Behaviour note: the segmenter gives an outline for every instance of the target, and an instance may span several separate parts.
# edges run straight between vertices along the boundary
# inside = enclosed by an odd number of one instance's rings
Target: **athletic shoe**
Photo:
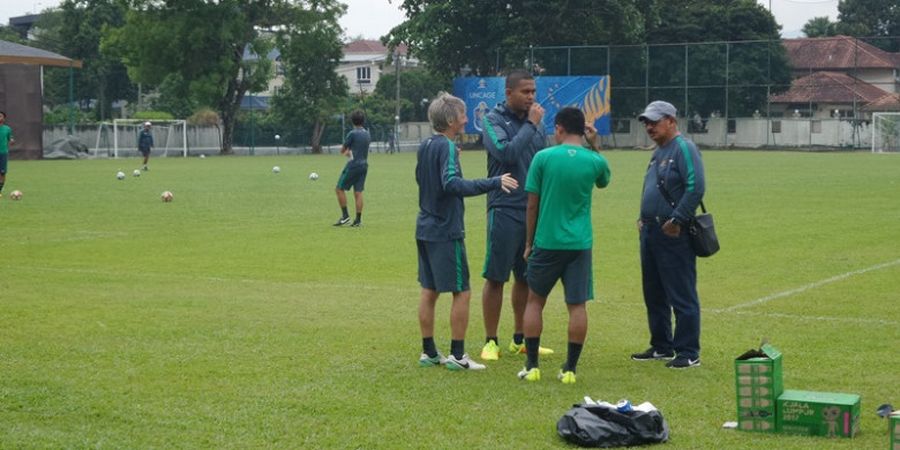
[[[473,361],[469,358],[468,354],[464,354],[461,359],[457,359],[455,356],[451,355],[447,358],[446,365],[447,369],[453,371],[480,370],[484,370],[486,366]]]
[[[564,384],[576,384],[576,376],[575,372],[571,371],[564,371],[561,369],[559,373],[557,378]]]
[[[142,168],[143,171],[148,171],[149,169],[150,168],[146,165],[145,164]]]
[[[664,360],[671,360],[675,358],[674,352],[658,352],[652,347],[641,353],[635,353],[631,355],[631,359],[637,361]]]
[[[541,378],[541,373],[539,367],[535,367],[531,369],[523,368],[517,375],[520,380],[523,380],[533,382],[539,381]]]
[[[665,364],[667,368],[678,369],[683,369],[700,366],[700,358],[694,359],[680,356]]]
[[[355,221],[349,226],[354,227],[359,227],[361,226],[361,222],[359,221]]]
[[[495,361],[499,359],[500,355],[500,348],[494,340],[489,340],[483,347],[481,354],[481,359],[487,361]]]
[[[419,367],[429,367],[441,365],[445,365],[447,363],[447,359],[439,353],[434,357],[430,357],[425,353],[421,353],[419,360]]]
[[[332,225],[334,226],[342,226],[347,224],[350,223],[351,219],[348,217],[340,217],[337,222]]]
[[[527,354],[526,346],[524,342],[521,344],[517,344],[513,341],[511,341],[508,348],[509,352],[516,354]],[[554,353],[554,350],[547,348],[539,347],[539,355],[544,356],[549,355]]]

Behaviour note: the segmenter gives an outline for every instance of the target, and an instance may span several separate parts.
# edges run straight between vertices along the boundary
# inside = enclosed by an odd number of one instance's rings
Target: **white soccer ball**
[[[309,174],[309,179],[313,181],[314,181],[318,180],[319,176],[316,172],[313,172]]]
[[[116,178],[119,180],[124,180],[125,178],[125,173],[121,171],[119,171],[118,173],[117,171]]]
[[[133,172],[133,176],[135,177],[139,177],[141,174],[140,170],[136,169]]]
[[[202,159],[204,159],[206,157],[205,154],[201,154],[198,156]]]
[[[16,201],[21,199],[23,194],[22,193],[22,192],[18,190],[15,190],[10,193],[10,197],[12,200],[16,200]]]
[[[166,191],[161,194],[161,198],[163,202],[169,202],[173,201],[174,197],[173,193],[169,191]]]
[[[279,166],[275,166],[272,168],[272,172],[278,174],[276,173],[280,173],[281,170]]]

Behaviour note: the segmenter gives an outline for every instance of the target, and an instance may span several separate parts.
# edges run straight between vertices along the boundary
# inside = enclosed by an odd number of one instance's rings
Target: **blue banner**
[[[550,137],[554,132],[553,120],[558,110],[564,107],[571,106],[577,107],[583,111],[588,121],[593,122],[600,135],[610,135],[610,85],[608,76],[578,76],[564,77],[536,77],[536,101],[546,110],[542,124]],[[478,134],[482,132],[483,118],[495,105],[505,101],[505,77],[466,77],[454,79],[454,95],[465,101],[468,117],[465,133]]]

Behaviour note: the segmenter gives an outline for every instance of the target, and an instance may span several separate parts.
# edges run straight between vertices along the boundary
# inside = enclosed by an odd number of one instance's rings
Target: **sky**
[[[406,18],[398,6],[403,0],[395,0],[391,3],[386,0],[343,0],[348,6],[348,12],[340,21],[347,37],[361,36],[372,39],[376,39],[385,34],[393,27],[402,22]],[[838,0],[756,0],[767,9],[770,4],[777,21],[782,25],[782,36],[787,37],[799,37],[803,25],[812,17],[828,16],[832,21],[836,20]],[[6,25],[10,17],[36,13],[46,8],[58,6],[61,0],[0,0],[0,23]]]

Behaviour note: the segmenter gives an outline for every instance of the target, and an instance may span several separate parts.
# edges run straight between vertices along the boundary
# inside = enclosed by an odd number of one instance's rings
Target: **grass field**
[[[338,156],[157,158],[144,176],[117,181],[113,174],[138,167],[138,160],[12,162],[0,209],[0,442],[1,448],[541,448],[565,446],[554,430],[557,418],[585,395],[610,400],[652,401],[662,411],[672,428],[668,448],[887,448],[887,427],[873,412],[880,403],[900,404],[900,233],[900,159],[895,155],[706,151],[707,205],[715,215],[723,250],[697,263],[703,312],[702,367],[685,371],[666,370],[661,364],[631,362],[627,356],[648,346],[634,225],[648,152],[608,152],[614,178],[609,188],[594,195],[596,301],[589,305],[590,329],[575,385],[562,385],[552,377],[531,385],[515,379],[524,360],[507,355],[478,374],[416,367],[421,344],[417,322],[416,252],[413,235],[417,201],[413,154],[371,156],[363,229],[331,227],[339,212],[332,191],[344,159]],[[862,394],[862,433],[853,441],[752,434],[720,429],[723,422],[735,419],[733,359],[764,337],[783,351],[786,388]],[[467,199],[467,240],[473,292],[467,350],[477,357],[483,340],[480,270],[484,253],[484,197]],[[551,375],[564,358],[566,317],[559,286],[547,302],[543,342],[558,353],[541,361]],[[449,296],[438,301],[437,341],[442,352],[449,352]],[[484,153],[464,152],[462,162],[466,177],[484,176]],[[507,299],[501,322],[501,345],[508,343],[512,320]],[[176,193],[172,204],[159,201],[164,189]],[[25,192],[21,202],[7,198],[14,188]],[[322,175],[317,183],[306,179],[311,170]]]

